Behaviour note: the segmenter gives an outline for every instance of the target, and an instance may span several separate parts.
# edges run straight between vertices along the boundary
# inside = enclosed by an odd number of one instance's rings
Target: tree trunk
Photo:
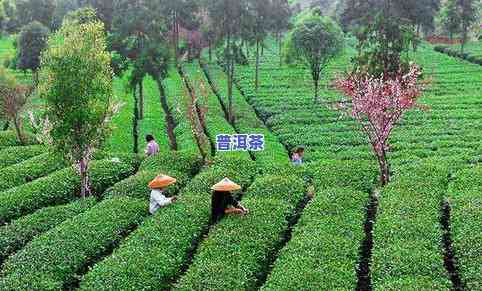
[[[133,93],[134,102],[133,115],[133,130],[132,128],[133,136],[133,151],[136,155],[139,151],[138,144],[139,138],[138,127],[139,113],[138,104],[139,104],[137,96],[136,88],[134,88]]]
[[[278,35],[278,45],[279,61],[280,66],[281,68],[283,63],[282,50],[282,46],[281,35]]]
[[[389,165],[386,159],[386,155],[384,151],[379,157],[378,155],[378,159],[380,171],[380,182],[381,186],[383,186],[387,185],[390,181],[390,172]]]
[[[24,136],[22,132],[21,125],[21,121],[17,113],[14,118],[14,125],[17,137],[21,145],[25,145],[26,144]]]
[[[314,101],[315,103],[319,101],[319,80],[315,79],[313,80],[314,82]]]
[[[156,81],[159,88],[160,96],[160,100],[161,106],[165,114],[166,128],[169,141],[170,149],[174,151],[178,150],[177,140],[174,132],[176,125],[175,120],[172,114],[171,110],[168,105],[164,86],[163,85],[161,80],[157,79]]]
[[[257,94],[259,87],[259,73],[260,59],[259,44],[259,40],[257,40],[256,43],[256,60],[255,77],[255,91]]]
[[[78,164],[79,166],[79,172],[81,183],[81,198],[84,198],[90,194],[90,190],[89,179],[88,175],[89,163],[88,159],[84,157]]]
[[[177,17],[177,13],[175,10],[173,13],[173,30],[174,46],[175,62],[176,64],[178,63],[179,51],[178,53],[179,47],[179,30]]]
[[[143,80],[141,80],[139,84],[139,119],[142,120],[144,119],[144,107],[145,107],[144,103]]]
[[[209,61],[211,64],[212,60],[212,43],[210,38],[209,40],[209,44],[208,42],[209,48],[208,47],[209,56]]]

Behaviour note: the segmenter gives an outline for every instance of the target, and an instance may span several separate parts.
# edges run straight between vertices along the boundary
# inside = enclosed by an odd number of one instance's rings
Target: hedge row
[[[11,257],[5,262],[0,285],[0,290],[61,290],[68,289],[75,284],[77,274],[84,272],[87,266],[107,252],[121,240],[123,236],[137,226],[147,214],[146,204],[144,200],[121,197],[101,201],[89,210],[75,217],[64,222],[53,229],[36,238],[23,249]]]
[[[156,290],[169,287],[180,273],[180,269],[186,261],[193,243],[201,238],[204,229],[209,225],[210,213],[211,186],[222,178],[228,176],[245,188],[250,184],[255,169],[252,161],[241,156],[237,158],[222,157],[216,159],[213,165],[193,178],[181,192],[176,203],[157,212],[154,216],[147,220],[135,231],[105,260],[95,265],[91,271],[85,275],[79,289],[88,290],[143,290],[147,289]]]
[[[450,56],[460,58],[472,63],[480,65],[482,65],[482,58],[476,55],[472,55],[471,53],[467,52],[462,53],[459,49],[448,47],[450,46],[444,46],[440,45],[434,47],[434,50],[438,51],[438,52],[446,54]]]
[[[265,151],[253,152],[254,155],[258,164],[263,167],[269,167],[278,164],[288,164],[288,154],[286,150],[275,135],[268,130],[261,120],[258,119],[254,110],[247,102],[245,98],[237,88],[234,88],[233,95],[233,100],[235,108],[236,124],[237,130],[241,133],[248,134],[252,133],[259,134],[263,134],[265,139]],[[214,93],[218,92],[219,96],[218,97],[223,103],[227,103],[226,99],[227,93],[226,76],[219,66],[209,66],[206,64],[201,64],[207,80],[210,80],[209,84],[212,84],[211,88]],[[255,94],[252,87],[242,88],[250,94]]]
[[[13,131],[0,131],[0,149],[11,146],[19,146],[21,145],[17,138],[16,133]],[[26,139],[26,145],[29,145],[36,144],[35,137],[30,134],[26,133],[25,135]]]
[[[394,181],[380,192],[377,220],[374,226],[373,235],[374,244],[372,260],[372,282],[374,290],[448,290],[451,285],[443,265],[442,244],[442,233],[439,221],[440,217],[440,206],[447,187],[449,171],[448,167],[442,163],[415,163],[400,169]]]
[[[43,153],[46,151],[46,147],[39,145],[32,145],[30,146],[16,146],[4,148],[3,150],[0,150],[0,169],[6,167],[19,163],[34,157]]]
[[[69,164],[60,156],[53,153],[45,153],[22,162],[5,168],[0,171],[0,192],[21,185],[31,182],[39,178],[66,167]]]
[[[91,197],[90,198],[79,200],[65,205],[49,207],[44,208],[37,211],[30,215],[25,216],[13,221],[12,223],[0,227],[0,263],[13,253],[25,246],[30,241],[35,237],[55,227],[64,221],[81,213],[92,207],[96,202],[95,198]]]
[[[467,290],[482,290],[482,220],[481,216],[482,210],[482,165],[474,168],[463,170],[457,174],[456,179],[449,187],[449,201],[451,208],[451,225],[452,245],[455,251],[456,261],[460,275]]]
[[[368,191],[373,187],[376,170],[370,163],[357,161],[324,161],[317,164],[309,165],[316,191],[315,198],[306,206],[298,223],[294,228],[291,239],[281,251],[271,273],[262,289],[267,290],[344,290],[355,289],[357,281],[356,270],[359,254],[359,247],[364,237],[363,225],[369,200]]]
[[[22,216],[33,212],[44,207],[62,204],[69,202],[76,199],[80,190],[80,179],[75,169],[71,167],[55,172],[50,175],[36,180],[32,182],[0,193],[0,225]],[[91,188],[92,192],[98,195],[110,186],[119,181],[133,174],[137,167],[139,161],[135,158],[123,158],[121,162],[111,160],[93,161],[90,168],[90,173]]]
[[[255,290],[259,277],[264,274],[269,264],[270,256],[274,255],[277,247],[281,242],[289,223],[287,219],[293,215],[297,205],[304,197],[305,185],[303,180],[295,176],[285,176],[271,175],[256,179],[243,198],[243,204],[251,211],[246,217],[234,216],[228,216],[210,230],[208,238],[202,242],[187,273],[178,282],[176,289],[187,290],[228,290],[234,288],[241,290]]]
[[[199,157],[195,152],[187,151],[175,152],[167,154],[161,154],[145,159],[141,165],[138,172],[134,175],[116,184],[107,190],[103,195],[104,197],[127,196],[134,198],[138,198],[149,199],[149,194],[148,183],[161,173],[169,175],[177,179],[177,183],[167,189],[167,196],[176,193],[185,186],[189,179],[198,172],[201,166],[201,161]]]

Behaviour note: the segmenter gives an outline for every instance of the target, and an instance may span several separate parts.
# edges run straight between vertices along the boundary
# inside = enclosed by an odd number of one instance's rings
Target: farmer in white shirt
[[[164,195],[165,188],[175,183],[176,183],[176,179],[166,175],[161,174],[149,183],[149,188],[152,189],[150,197],[149,213],[153,214],[160,208],[168,205],[176,201],[178,197],[171,197],[169,198]]]

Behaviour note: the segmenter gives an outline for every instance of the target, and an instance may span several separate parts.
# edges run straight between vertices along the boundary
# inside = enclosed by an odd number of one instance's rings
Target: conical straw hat
[[[172,177],[162,174],[160,174],[153,180],[149,183],[149,187],[152,189],[155,189],[164,188],[175,183],[176,183],[176,179]]]
[[[212,187],[211,189],[215,191],[223,191],[223,192],[239,190],[241,189],[241,186],[240,186],[229,179],[227,178],[225,178],[213,186]]]

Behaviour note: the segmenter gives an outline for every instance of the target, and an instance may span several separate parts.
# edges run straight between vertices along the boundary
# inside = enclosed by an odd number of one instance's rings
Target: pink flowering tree
[[[418,66],[411,64],[409,69],[404,73],[400,70],[397,74],[393,74],[388,78],[383,76],[375,77],[367,73],[355,72],[349,74],[344,78],[338,79],[335,83],[337,88],[350,98],[352,106],[348,109],[344,107],[349,113],[361,126],[362,131],[367,135],[373,151],[378,161],[380,169],[380,181],[381,185],[386,185],[390,180],[390,171],[389,164],[387,160],[387,151],[389,148],[389,139],[393,130],[403,117],[404,113],[418,106],[417,99],[421,96],[423,89],[423,85],[419,81],[421,74],[421,70]]]

